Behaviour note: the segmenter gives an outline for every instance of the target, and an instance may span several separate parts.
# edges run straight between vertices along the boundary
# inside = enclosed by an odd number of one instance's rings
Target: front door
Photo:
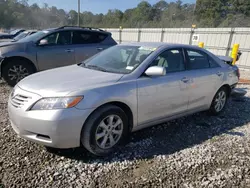
[[[152,62],[151,66],[162,66],[166,68],[166,76],[148,77],[144,76],[138,79],[137,83],[138,87],[138,124],[142,124],[172,116],[183,113],[187,111],[188,101],[187,83],[185,79],[186,75],[184,63],[183,53],[181,49],[172,49],[164,52],[160,55]]]
[[[38,65],[40,70],[45,70],[53,68],[65,66],[70,65],[75,63],[75,53],[74,48],[72,48],[71,40],[71,36],[72,32],[70,31],[62,31],[60,32],[56,32],[49,35],[42,39],[42,40],[46,40],[48,42],[46,44],[41,46],[37,46],[37,57]]]

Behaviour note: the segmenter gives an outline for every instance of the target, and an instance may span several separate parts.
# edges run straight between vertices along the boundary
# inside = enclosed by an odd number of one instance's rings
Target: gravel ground
[[[84,149],[79,149],[61,150],[54,154],[48,152],[41,146],[19,138],[17,136],[12,129],[8,120],[7,111],[7,99],[11,89],[0,81],[0,188],[5,187],[139,187],[232,187],[250,187],[250,114],[250,86],[238,86],[248,91],[246,97],[239,99],[231,99],[226,110],[220,116],[212,117],[203,112],[140,131],[132,134],[129,143],[114,154],[105,158],[96,158],[87,153]]]
[[[248,69],[240,69],[240,76],[243,80],[244,79],[250,80],[250,70]]]

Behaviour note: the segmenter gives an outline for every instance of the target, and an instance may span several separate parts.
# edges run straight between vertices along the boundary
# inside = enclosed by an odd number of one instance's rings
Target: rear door
[[[204,52],[200,50],[189,49],[185,49],[185,51],[187,62],[187,77],[189,85],[188,84],[189,90],[189,101],[188,108],[190,111],[194,110],[205,109],[209,107],[214,94],[218,89],[218,88],[221,84],[223,79],[223,74],[224,73],[220,72],[221,67],[209,56]]]
[[[90,57],[105,49],[109,47],[108,45],[103,45],[102,43],[108,35],[101,33],[93,31],[86,31],[76,30],[74,31],[73,32],[73,38],[72,42],[74,47],[75,53],[76,62],[78,63],[89,58]]]
[[[75,55],[74,48],[72,48],[72,32],[70,31],[60,31],[51,34],[40,40],[46,39],[48,43],[46,45],[38,46],[37,47],[37,59],[39,67],[40,70],[44,70],[68,65],[76,63],[75,62]]]

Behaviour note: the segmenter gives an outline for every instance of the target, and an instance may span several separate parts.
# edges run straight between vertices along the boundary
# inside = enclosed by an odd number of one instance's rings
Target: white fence
[[[221,55],[230,55],[232,48],[233,44],[238,43],[240,44],[240,50],[242,53],[241,59],[237,64],[242,68],[246,69],[250,69],[250,28],[199,28],[195,29],[187,28],[144,28],[140,29],[136,28],[130,29],[120,29],[109,28],[104,29],[112,33],[113,38],[119,43],[128,42],[159,42],[178,43],[194,45],[198,45],[198,42],[205,42],[205,48],[216,54]]]

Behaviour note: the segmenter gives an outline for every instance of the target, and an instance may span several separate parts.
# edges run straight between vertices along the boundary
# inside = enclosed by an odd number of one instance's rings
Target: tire
[[[226,87],[223,87],[219,89],[215,95],[213,99],[212,103],[210,107],[210,111],[209,109],[210,114],[214,115],[218,115],[219,114],[224,110],[227,103],[228,98],[229,94],[228,96],[228,91]]]
[[[15,86],[18,82],[27,76],[34,73],[35,72],[33,67],[27,61],[23,60],[19,59],[21,60],[15,60],[7,62],[5,66],[3,66],[2,72],[2,76],[7,83],[11,86]]]
[[[90,116],[87,121],[83,127],[81,134],[81,143],[88,151],[97,156],[105,156],[115,151],[116,148],[127,138],[128,132],[128,119],[124,111],[120,108],[116,106],[112,105],[106,105],[98,109],[92,114]],[[111,145],[111,136],[115,142]],[[113,117],[112,123],[114,127],[109,124],[112,118]],[[115,127],[116,123],[118,125]],[[99,135],[99,138],[96,136]],[[101,124],[102,121],[102,126]]]

